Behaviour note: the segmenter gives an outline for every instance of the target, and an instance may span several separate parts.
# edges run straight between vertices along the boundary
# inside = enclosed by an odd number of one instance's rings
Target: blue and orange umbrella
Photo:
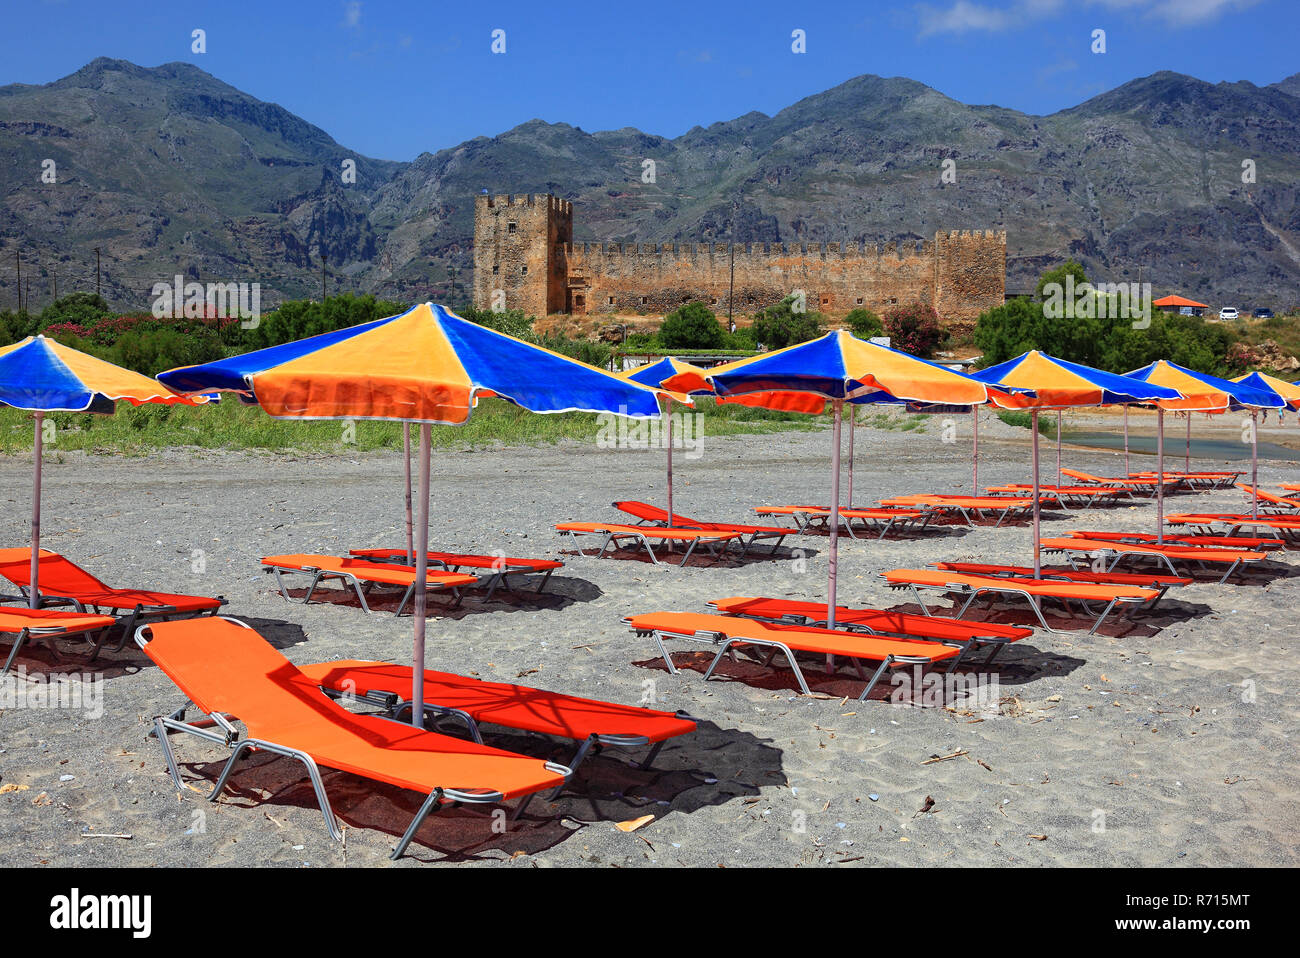
[[[1040,574],[1040,486],[1038,420],[1041,409],[1057,410],[1074,407],[1140,403],[1183,398],[1180,391],[1056,358],[1035,349],[1010,360],[984,369],[972,375],[978,380],[1014,387],[1025,391],[1009,397],[1005,404],[1015,408],[1028,408],[1031,414],[1033,477],[1033,563],[1035,578]],[[1163,411],[1158,409],[1158,452],[1162,466]],[[1157,481],[1158,510],[1162,511],[1162,483]]]
[[[685,391],[706,388],[725,400],[749,399],[765,406],[818,413],[829,400],[833,411],[828,596],[828,627],[834,628],[837,587],[841,426],[844,403],[892,402],[905,401],[967,405],[986,402],[1001,391],[998,387],[883,345],[859,339],[844,331],[834,331],[817,339],[695,373],[677,374],[662,383],[666,388]],[[758,402],[759,394],[769,394],[766,402]]]
[[[399,315],[198,366],[184,367],[161,374],[159,380],[182,393],[230,391],[259,406],[276,418],[393,420],[420,425],[419,513],[415,551],[417,583],[427,574],[431,424],[465,424],[480,398],[497,397],[536,413],[581,411],[644,418],[660,417],[657,392],[573,359],[467,321],[439,305],[424,302]],[[423,588],[415,591],[414,690],[413,724],[422,724],[427,597]]]
[[[44,415],[56,412],[82,412],[113,414],[117,401],[127,401],[134,405],[153,403],[194,405],[196,400],[179,395],[149,378],[38,335],[0,349],[0,404],[31,412],[34,416],[34,486],[32,520],[32,551],[29,601],[32,608],[39,608],[38,558],[40,549],[40,524],[44,427]]]

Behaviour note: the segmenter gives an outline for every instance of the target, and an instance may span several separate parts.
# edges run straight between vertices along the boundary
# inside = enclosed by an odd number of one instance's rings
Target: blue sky
[[[259,98],[276,102],[321,127],[343,145],[374,157],[404,160],[481,135],[495,135],[531,118],[568,122],[589,131],[631,126],[666,137],[755,110],[769,113],[863,73],[914,78],[966,103],[994,103],[1032,113],[1051,113],[1137,77],[1167,68],[1212,81],[1245,79],[1263,86],[1300,70],[1300,4],[1293,0],[935,0],[897,3],[681,2],[448,3],[371,0],[281,0],[206,2],[138,0],[31,0],[7,4],[5,56],[0,61],[0,83],[45,83],[67,75],[97,56],[119,57],[146,66],[184,60]],[[193,29],[206,30],[206,53],[191,52]],[[504,30],[505,53],[491,52],[493,30]],[[1105,31],[1105,53],[1091,51],[1097,29]],[[807,52],[793,52],[795,30],[804,31]]]

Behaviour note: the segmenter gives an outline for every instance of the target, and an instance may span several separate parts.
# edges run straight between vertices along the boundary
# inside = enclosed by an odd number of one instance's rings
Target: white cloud
[[[920,37],[977,32],[996,33],[1023,26],[1030,22],[1054,16],[1067,9],[1064,0],[1017,0],[1001,5],[963,0],[955,0],[944,7],[922,2],[915,7]],[[1083,0],[1088,6],[1137,13],[1159,20],[1172,27],[1188,27],[1207,23],[1230,11],[1241,11],[1257,4],[1261,0]]]
[[[362,8],[362,3],[358,0],[349,0],[344,6],[344,25],[351,29],[357,28],[360,24]]]

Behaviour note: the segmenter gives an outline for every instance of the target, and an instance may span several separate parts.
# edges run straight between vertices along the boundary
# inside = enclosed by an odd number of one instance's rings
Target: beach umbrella
[[[136,405],[152,403],[193,405],[201,401],[178,395],[155,380],[83,353],[39,334],[0,349],[0,404],[32,412],[34,419],[34,476],[32,514],[32,542],[29,603],[32,609],[39,608],[38,559],[39,555],[44,415],[56,412],[85,412],[112,415],[119,400]]]
[[[198,366],[184,367],[163,373],[159,379],[179,392],[232,391],[257,404],[275,418],[389,420],[418,424],[420,430],[418,519],[415,523],[416,582],[427,575],[431,425],[464,425],[480,397],[496,396],[535,413],[587,412],[616,414],[637,418],[659,418],[658,400],[655,392],[573,359],[467,321],[439,305],[424,302],[399,315]],[[422,725],[427,598],[425,589],[415,589],[412,724]]]
[[[1151,400],[1181,398],[1176,390],[1144,382],[1053,357],[1037,350],[1032,350],[1014,358],[972,374],[976,380],[1032,391],[1008,396],[1004,404],[1029,409],[1031,414],[1033,505],[1033,549],[1035,578],[1041,573],[1040,521],[1041,517],[1038,423],[1040,411],[1078,407],[1133,403]],[[1162,437],[1162,429],[1158,428],[1158,447]]]
[[[1289,383],[1263,373],[1256,371],[1234,378],[1231,382],[1267,393],[1271,393],[1282,401],[1284,407],[1300,410],[1300,384]],[[1252,414],[1252,517],[1258,517],[1257,472],[1257,431],[1258,419],[1256,410]]]
[[[1286,403],[1275,393],[1195,371],[1164,360],[1160,360],[1124,375],[1177,390],[1182,395],[1180,399],[1160,400],[1152,404],[1157,408],[1158,453],[1157,458],[1157,542],[1163,542],[1163,484],[1164,480],[1162,430],[1163,411],[1168,410],[1183,412],[1188,416],[1188,450],[1185,467],[1190,472],[1190,421],[1192,411],[1219,413],[1232,409],[1251,409],[1253,428],[1256,424],[1260,408],[1282,408]],[[1257,475],[1257,442],[1256,429],[1252,428],[1252,489]]]
[[[663,386],[676,390],[710,389],[723,400],[776,392],[775,402],[804,403],[804,409],[820,407],[828,400],[832,407],[832,460],[827,621],[830,628],[834,628],[837,599],[838,536],[840,501],[840,462],[842,415],[845,402],[907,402],[969,404],[986,402],[997,388],[966,375],[888,347],[855,338],[845,331],[835,331],[813,340],[713,368],[701,373],[684,373],[668,378]]]

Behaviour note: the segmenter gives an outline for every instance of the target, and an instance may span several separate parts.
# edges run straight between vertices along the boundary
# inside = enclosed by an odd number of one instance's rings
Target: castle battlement
[[[932,304],[946,318],[970,318],[1004,301],[1006,232],[985,229],[937,231],[931,239],[878,242],[849,241],[773,243],[668,243],[572,242],[572,203],[549,194],[499,194],[476,196],[474,301],[479,308],[517,308],[536,316],[552,313],[666,313],[691,300],[702,300],[717,310],[748,314],[772,304],[799,288],[811,301],[811,308],[836,315],[861,306],[880,312],[892,306],[919,302]]]

